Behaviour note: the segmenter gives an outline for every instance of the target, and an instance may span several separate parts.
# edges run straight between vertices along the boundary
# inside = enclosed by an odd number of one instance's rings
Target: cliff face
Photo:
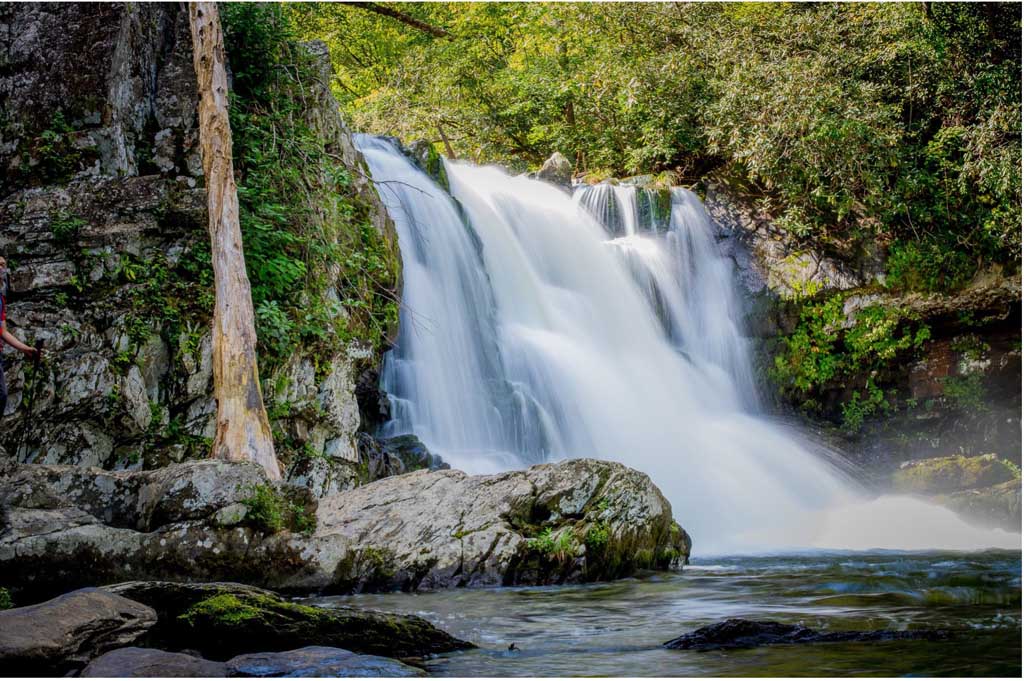
[[[23,341],[43,340],[49,357],[38,376],[11,349],[3,353],[11,397],[0,431],[0,444],[20,461],[93,465],[111,468],[151,467],[206,454],[214,429],[208,328],[212,305],[205,195],[198,146],[195,82],[187,8],[182,4],[7,4],[0,8],[0,164],[4,169],[0,200],[0,248],[13,268],[7,325]],[[355,387],[364,371],[370,415],[376,410],[373,373],[380,353],[353,339],[337,347],[329,357],[308,358],[299,347],[262,376],[275,430],[301,456],[287,462],[294,477],[323,481],[359,460],[354,437],[362,422]],[[370,185],[329,92],[330,63],[315,45],[310,48],[324,65],[304,102],[309,120],[327,151],[342,158],[354,177],[347,199],[360,203],[373,227],[396,249],[392,226]],[[29,392],[36,396],[29,414]]]
[[[886,261],[884,244],[861,244],[827,253],[788,234],[739,190],[714,181],[708,186],[706,206],[720,230],[717,236],[724,253],[734,261],[748,306],[748,327],[758,349],[757,361],[766,394],[779,395],[781,408],[803,407],[817,424],[836,431],[838,446],[884,485],[903,461],[937,456],[996,454],[1019,465],[1021,448],[1021,274],[994,269],[979,272],[965,288],[950,292],[907,292],[885,287]],[[809,389],[779,381],[800,377],[814,385]],[[924,328],[928,331],[900,345],[902,334]],[[780,354],[785,360],[784,371],[778,372],[775,361]],[[869,390],[879,397],[877,403],[864,402]],[[830,374],[828,362],[846,369]]]

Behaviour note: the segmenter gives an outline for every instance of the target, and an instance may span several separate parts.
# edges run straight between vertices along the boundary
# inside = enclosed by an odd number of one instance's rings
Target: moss
[[[1018,468],[992,454],[982,456],[966,457],[961,455],[928,459],[907,463],[893,474],[892,483],[895,489],[905,492],[923,494],[942,494],[966,489],[987,487],[1020,478]]]
[[[249,509],[246,515],[247,523],[259,529],[272,533],[276,533],[284,528],[284,521],[281,501],[270,485],[254,485],[249,496],[240,501]]]
[[[588,556],[602,554],[608,546],[609,538],[609,528],[606,523],[601,522],[589,527],[586,533],[584,541],[587,548]]]
[[[200,619],[213,621],[221,625],[234,626],[262,617],[260,609],[242,601],[237,596],[230,594],[220,594],[196,603],[177,618],[184,621],[194,627]]]
[[[6,588],[0,587],[0,610],[9,609],[13,607],[13,602],[9,592]]]

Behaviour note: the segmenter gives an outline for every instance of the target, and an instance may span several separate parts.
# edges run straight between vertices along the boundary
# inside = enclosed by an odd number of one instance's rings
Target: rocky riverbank
[[[295,593],[334,592],[576,582],[622,577],[642,568],[668,568],[685,562],[691,549],[688,535],[672,520],[671,507],[647,476],[619,464],[583,459],[488,476],[469,476],[457,470],[423,471],[388,478],[318,501],[305,486],[270,482],[257,464],[198,461],[138,472],[7,462],[0,477],[0,570],[16,601],[37,600],[75,588],[128,580],[239,581]]]
[[[39,604],[0,612],[0,661],[6,674],[55,675],[80,672],[82,676],[130,677],[141,676],[279,676],[302,669],[306,676],[355,675],[418,676],[422,671],[391,658],[407,659],[472,647],[470,643],[452,637],[418,617],[347,608],[318,608],[292,603],[269,591],[231,583],[189,585],[157,582],[120,584],[102,589],[87,588],[74,591]]]

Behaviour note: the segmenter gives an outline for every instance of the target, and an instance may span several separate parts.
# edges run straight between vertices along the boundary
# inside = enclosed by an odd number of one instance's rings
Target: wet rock
[[[559,152],[555,152],[545,161],[541,168],[536,174],[537,179],[543,180],[567,189],[571,187],[573,168],[571,162],[563,155]]]
[[[238,656],[228,661],[226,665],[230,676],[261,677],[405,677],[425,676],[425,671],[388,658],[369,655],[360,655],[344,649],[320,646],[309,646],[300,649],[274,653],[257,653]]]
[[[228,667],[224,663],[212,661],[182,653],[168,652],[151,648],[126,647],[108,652],[95,659],[80,673],[80,677],[111,678],[148,678],[157,677],[188,678],[192,677],[211,678],[224,677],[228,675]]]
[[[446,191],[450,190],[449,182],[443,160],[430,141],[421,139],[413,142],[405,149],[406,153],[416,164],[422,170],[436,182]]]
[[[456,639],[419,617],[366,610],[345,606],[322,608],[290,602],[270,591],[233,583],[179,584],[164,582],[135,582],[110,587],[110,592],[128,594],[149,604],[159,613],[160,623],[152,632],[151,638],[163,647],[195,650],[212,659],[223,660],[235,655],[259,651],[283,651],[307,645],[334,646],[361,653],[394,657],[419,656],[473,647],[469,643]]]
[[[958,456],[941,457],[905,462],[892,476],[892,488],[899,492],[925,495],[944,494],[971,489],[984,488],[1018,479],[1018,475],[1014,468],[994,455],[989,454],[972,457]]]
[[[662,644],[667,648],[702,652],[715,650],[749,648],[772,645],[844,642],[865,642],[903,640],[941,640],[949,636],[943,631],[901,631],[885,630],[863,631],[821,632],[801,626],[771,621],[757,621],[732,618],[725,621],[706,626]]]
[[[379,440],[382,449],[400,461],[403,467],[403,472],[410,472],[423,469],[434,471],[451,469],[449,465],[438,456],[430,452],[426,447],[415,435],[407,434]]]
[[[123,597],[93,588],[88,588],[68,593],[40,604],[0,611],[0,666],[7,675],[35,675],[58,674],[87,662],[92,658],[106,651],[135,643],[156,623],[156,614],[151,608]]]
[[[1011,531],[1021,532],[1021,518],[1021,482],[1019,478],[984,488],[963,490],[946,495],[932,497],[932,500],[957,512],[968,521],[983,527],[993,527]]]

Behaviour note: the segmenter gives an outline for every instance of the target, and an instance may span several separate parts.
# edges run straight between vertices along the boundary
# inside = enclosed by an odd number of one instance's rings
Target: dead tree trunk
[[[190,2],[190,19],[199,96],[200,141],[207,193],[211,247],[215,284],[215,304],[212,341],[214,394],[217,404],[217,424],[212,457],[233,461],[253,461],[262,465],[271,479],[281,479],[280,469],[275,454],[271,430],[262,397],[257,366],[255,326],[250,284],[247,276],[239,220],[239,208],[233,169],[231,133],[228,114],[228,90],[222,32],[216,4],[209,2]]]

